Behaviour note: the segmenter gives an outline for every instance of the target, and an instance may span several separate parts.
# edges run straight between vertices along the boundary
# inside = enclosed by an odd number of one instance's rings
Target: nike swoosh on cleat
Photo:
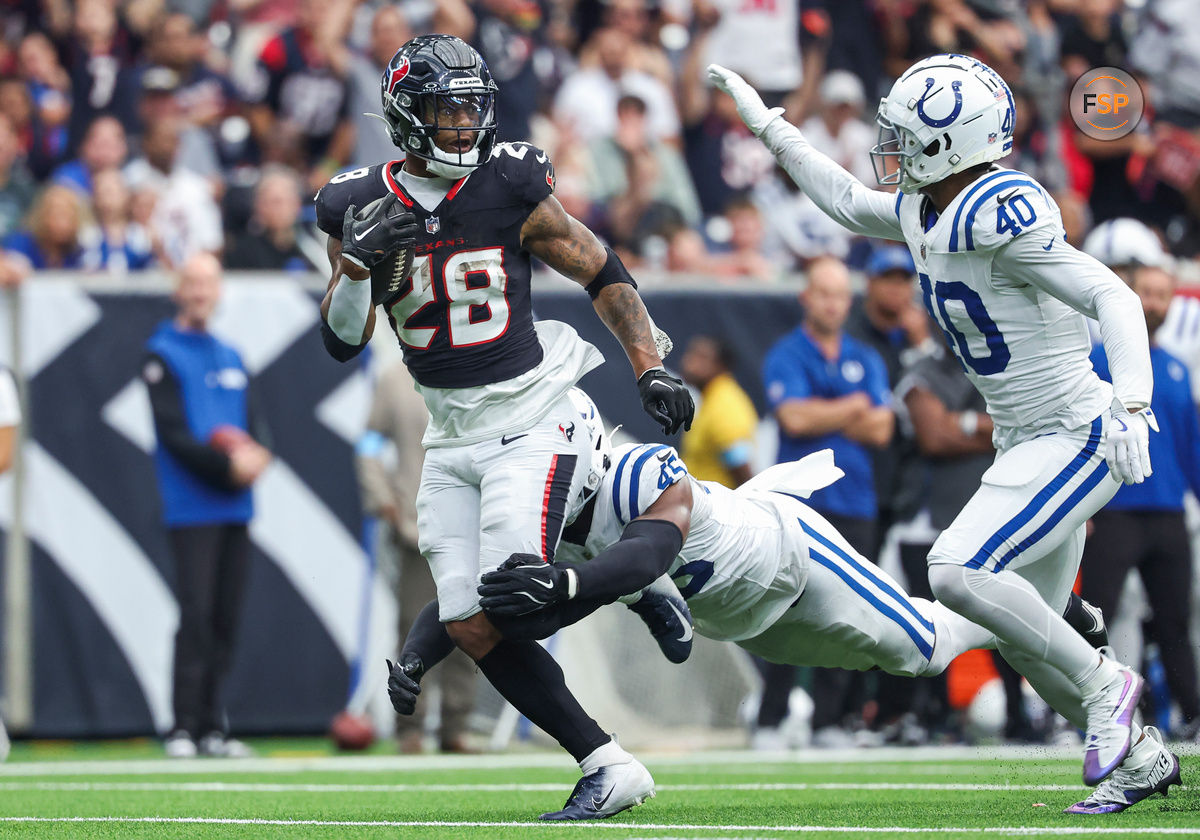
[[[360,233],[353,234],[356,241],[360,241],[379,225],[381,223],[377,222],[375,224]]]
[[[528,435],[528,433],[522,434],[510,437],[506,436],[502,436],[501,441],[501,446],[507,445]]]
[[[594,796],[592,799],[591,805],[594,810],[599,811],[605,804],[611,796],[615,789],[615,785],[609,789],[602,799],[598,799]]]
[[[667,600],[667,604],[678,617],[684,629],[683,635],[677,641],[684,642],[692,641],[693,636],[693,630],[690,623],[673,603]]]

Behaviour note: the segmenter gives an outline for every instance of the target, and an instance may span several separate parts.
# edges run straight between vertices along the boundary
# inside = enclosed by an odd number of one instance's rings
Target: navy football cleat
[[[642,618],[664,655],[670,662],[678,664],[688,660],[692,649],[693,633],[692,617],[685,601],[680,597],[652,589],[645,589],[641,599],[627,606]]]
[[[604,766],[580,779],[561,810],[540,815],[539,819],[551,821],[603,819],[640,804],[655,795],[653,779],[647,769],[634,758],[628,761]]]

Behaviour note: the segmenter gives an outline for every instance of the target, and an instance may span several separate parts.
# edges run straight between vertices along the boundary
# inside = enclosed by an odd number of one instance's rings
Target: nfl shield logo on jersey
[[[431,216],[426,219],[425,226],[427,233],[432,234],[437,234],[440,230],[440,219],[436,216]]]

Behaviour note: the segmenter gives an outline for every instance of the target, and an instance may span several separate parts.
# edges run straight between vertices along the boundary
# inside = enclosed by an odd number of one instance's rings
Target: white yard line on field
[[[1111,826],[1051,827],[997,826],[964,828],[893,826],[889,827],[732,825],[668,824],[650,824],[615,822],[585,822],[573,824],[572,830],[604,829],[655,831],[753,832],[767,834],[856,833],[889,834],[981,834],[1027,836],[1145,835],[1169,835],[1200,836],[1200,827],[1125,827]],[[55,823],[176,824],[300,827],[378,828],[562,828],[562,824],[553,822],[446,821],[283,820],[204,817],[127,817],[111,816],[89,817],[0,817],[0,822],[28,824]]]
[[[570,791],[574,785],[567,783],[353,784],[255,783],[223,782],[0,782],[0,791],[107,792],[324,793],[388,793],[469,792],[539,792]],[[750,791],[964,791],[968,792],[1013,791],[1060,792],[1088,790],[1082,785],[1038,784],[904,783],[732,783],[710,784],[660,784],[655,787],[660,792]]]
[[[10,762],[0,765],[0,776],[109,775],[155,775],[169,773],[241,773],[331,771],[347,772],[516,769],[521,768],[574,768],[574,764],[564,752],[459,756],[289,756],[236,759],[197,758],[166,761],[160,758],[125,760],[81,760]],[[996,762],[1079,758],[1079,749],[1032,747],[993,747],[979,748],[951,746],[947,747],[908,747],[767,753],[747,751],[725,751],[678,753],[638,753],[639,760],[656,767],[699,765],[727,770],[730,766],[745,765],[749,772],[777,766],[850,764],[859,765],[864,772],[877,772],[876,767],[899,766],[907,773],[925,769],[910,766],[919,762],[981,762],[991,766]],[[946,764],[945,771],[958,773],[965,769],[962,764]]]

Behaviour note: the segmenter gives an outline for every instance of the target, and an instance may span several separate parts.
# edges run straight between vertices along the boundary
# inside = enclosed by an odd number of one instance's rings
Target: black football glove
[[[690,430],[695,411],[695,406],[691,395],[684,383],[664,370],[655,368],[644,372],[638,380],[638,388],[643,406],[647,413],[661,425],[666,434],[674,434],[682,427],[686,430]]]
[[[388,692],[392,704],[396,712],[403,715],[410,715],[414,713],[418,695],[422,692],[419,683],[424,671],[424,665],[415,653],[405,653],[396,663],[386,660],[389,669]]]
[[[480,605],[485,611],[501,616],[520,616],[550,607],[568,599],[568,576],[564,567],[544,563],[536,554],[512,554],[498,570],[486,573],[481,578],[481,584],[477,590],[480,597]]]
[[[342,256],[369,270],[402,249],[413,248],[417,233],[416,219],[399,201],[393,193],[366,204],[360,211],[352,204],[348,206],[344,217],[342,237]]]

